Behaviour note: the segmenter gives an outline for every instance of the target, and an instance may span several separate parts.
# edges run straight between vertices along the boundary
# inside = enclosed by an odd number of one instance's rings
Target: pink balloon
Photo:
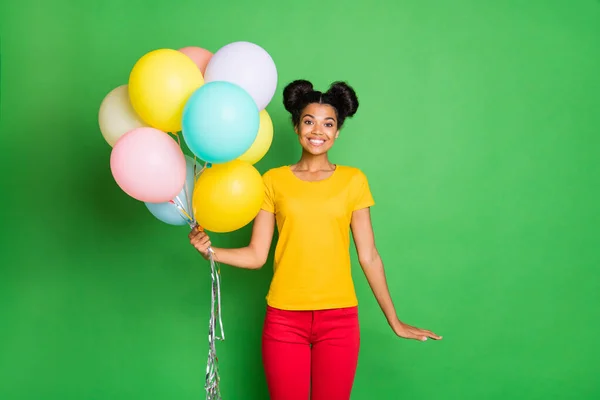
[[[189,46],[179,49],[179,51],[187,55],[198,67],[203,75],[204,75],[207,65],[209,61],[213,55],[213,53],[205,49],[198,47]]]
[[[129,131],[116,142],[112,150],[110,160],[110,167],[114,178],[119,187],[130,196],[143,202],[158,203],[169,201],[176,197],[183,188],[186,177],[186,164],[185,157],[177,142],[166,133],[150,127],[141,127]]]

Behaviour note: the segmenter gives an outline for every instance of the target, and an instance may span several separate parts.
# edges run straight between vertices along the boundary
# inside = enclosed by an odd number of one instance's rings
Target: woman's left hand
[[[400,321],[392,327],[394,331],[400,338],[412,339],[421,341],[425,341],[429,338],[436,340],[441,340],[442,337],[428,330],[422,329],[415,327],[411,326]]]

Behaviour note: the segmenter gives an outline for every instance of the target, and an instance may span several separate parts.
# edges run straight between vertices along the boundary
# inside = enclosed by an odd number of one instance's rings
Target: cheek
[[[295,130],[297,134],[301,135],[305,135],[306,133],[310,132],[310,131],[306,125],[302,124],[298,126],[297,126]]]

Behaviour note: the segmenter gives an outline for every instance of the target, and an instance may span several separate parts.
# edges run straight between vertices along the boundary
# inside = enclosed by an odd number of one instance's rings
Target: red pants
[[[288,311],[267,307],[262,340],[264,369],[271,400],[345,400],[349,400],[353,384],[357,364],[360,342],[360,334],[357,307],[314,311]]]

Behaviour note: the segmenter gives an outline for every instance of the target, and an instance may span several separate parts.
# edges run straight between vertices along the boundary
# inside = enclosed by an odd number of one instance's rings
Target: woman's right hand
[[[210,239],[208,235],[202,230],[197,227],[194,227],[188,236],[190,240],[190,242],[205,259],[209,261],[209,253],[211,245]]]

